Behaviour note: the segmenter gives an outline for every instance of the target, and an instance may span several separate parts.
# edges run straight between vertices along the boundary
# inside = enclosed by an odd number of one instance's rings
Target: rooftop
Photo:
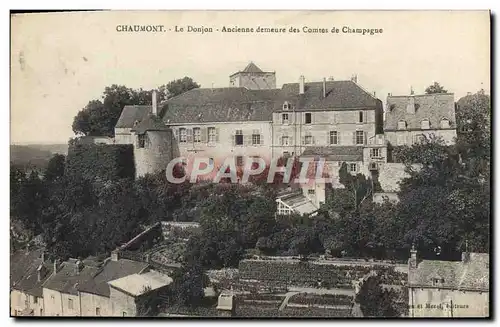
[[[429,119],[430,129],[439,129],[441,120],[445,118],[449,120],[451,129],[456,127],[455,114],[454,94],[446,93],[440,94],[411,95],[405,96],[387,96],[387,102],[386,113],[384,126],[384,130],[398,130],[398,121],[406,121],[406,129],[421,129],[421,122]],[[415,113],[407,113],[407,107],[413,100],[415,107]]]
[[[172,278],[164,274],[154,271],[150,271],[142,274],[134,274],[130,275],[117,279],[108,282],[108,284],[117,289],[125,292],[133,296],[139,296],[145,293],[147,287],[153,290],[169,285],[173,281]]]
[[[329,146],[325,147],[317,146],[315,147],[307,147],[301,155],[303,157],[318,157],[323,158],[327,161],[339,161],[343,162],[354,161],[363,161],[363,147],[355,146]]]
[[[149,267],[147,263],[134,261],[126,259],[120,259],[117,261],[113,261],[108,259],[101,270],[95,277],[79,287],[80,291],[109,297],[110,292],[108,282],[114,280],[133,274],[140,273]]]
[[[489,291],[489,254],[485,253],[469,253],[469,259],[464,261],[423,260],[419,262],[416,269],[410,269],[409,274],[409,284],[414,286],[423,287],[437,287],[434,279],[443,280],[443,282],[439,284],[439,288],[448,288],[464,290]]]
[[[42,287],[49,289],[58,291],[62,293],[77,295],[78,293],[79,286],[84,284],[91,280],[99,270],[99,268],[94,266],[83,266],[78,272],[76,263],[67,261],[62,263],[56,274],[51,276],[45,283]]]
[[[42,288],[43,283],[50,277],[53,271],[53,264],[47,262],[43,263],[41,258],[42,250],[40,249],[31,251],[21,250],[16,252],[11,258],[10,266],[11,274],[11,287],[15,289],[31,295],[40,297],[43,295]],[[40,282],[38,279],[38,272],[40,269]]]

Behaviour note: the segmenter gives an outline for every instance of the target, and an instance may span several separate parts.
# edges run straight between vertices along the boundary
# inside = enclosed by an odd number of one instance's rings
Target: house
[[[417,256],[417,252],[413,247],[409,261],[408,285],[409,299],[409,317],[489,317],[489,254],[464,252],[461,261],[419,260]]]
[[[82,261],[75,259],[70,259],[60,264],[55,260],[53,266],[53,273],[43,285],[43,295],[45,316],[81,316],[81,303],[78,288],[92,279],[99,270],[97,266],[85,265]]]
[[[141,298],[151,295],[154,296],[163,290],[174,281],[168,276],[156,271],[150,271],[143,273],[136,273],[107,282],[110,288],[110,296],[111,307],[110,316],[119,316],[121,317],[136,316],[141,315],[138,302]]]
[[[10,309],[12,316],[44,316],[44,306],[42,284],[49,278],[52,273],[53,266],[46,260],[46,255],[42,249],[34,249],[30,251],[29,249],[17,250],[10,258],[10,282],[11,286],[10,295],[11,302]]]
[[[424,136],[428,138],[432,135],[438,137],[442,137],[446,144],[453,144],[457,135],[456,130],[457,125],[455,115],[455,110],[454,95],[450,93],[433,94],[396,96],[388,95],[387,102],[384,129],[384,134],[391,146],[410,145],[419,142]]]
[[[319,207],[314,204],[313,200],[302,194],[302,190],[299,189],[294,191],[290,190],[278,195],[276,199],[277,205],[277,215],[289,215],[293,213],[300,214],[315,215]]]
[[[81,316],[113,316],[113,306],[110,295],[111,291],[108,282],[133,274],[145,272],[149,267],[148,263],[134,261],[126,259],[120,258],[117,256],[113,256],[110,258],[106,259],[101,269],[94,277],[78,287],[81,306]]]

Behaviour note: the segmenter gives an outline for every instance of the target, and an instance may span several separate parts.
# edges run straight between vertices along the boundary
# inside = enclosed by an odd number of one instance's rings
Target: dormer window
[[[442,129],[443,128],[450,128],[450,123],[448,119],[444,118],[443,118],[440,123]]]
[[[283,105],[283,110],[290,110],[291,108],[291,106],[286,100]]]
[[[398,123],[398,130],[402,130],[406,129],[406,121],[402,120],[401,119]]]
[[[421,121],[421,129],[430,129],[430,125],[429,120],[426,119],[426,120]]]
[[[432,285],[435,286],[442,286],[444,284],[445,280],[442,278],[432,278]]]
[[[137,120],[135,120],[133,124],[133,127],[136,127],[138,125],[139,121]]]

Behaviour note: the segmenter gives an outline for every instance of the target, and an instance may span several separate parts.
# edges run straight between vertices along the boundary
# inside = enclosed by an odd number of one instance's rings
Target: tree
[[[360,303],[361,309],[365,317],[396,317],[401,315],[394,307],[395,298],[393,293],[387,290],[383,289],[381,281],[378,276],[372,276],[366,279],[361,287],[360,291],[356,297],[356,302]]]
[[[173,294],[173,299],[171,299],[171,303],[181,306],[196,307],[201,303],[204,297],[204,289],[208,284],[208,278],[205,274],[204,268],[200,264],[194,263],[182,267],[182,269],[175,271],[172,277],[173,281],[172,285],[171,294]]]
[[[199,88],[201,86],[195,82],[192,78],[186,76],[186,77],[179,79],[174,80],[170,82],[165,86],[160,87],[160,90],[165,93],[167,99],[169,99],[176,96],[195,88]]]
[[[54,154],[54,156],[49,160],[47,168],[45,171],[44,175],[44,179],[48,181],[52,181],[64,175],[65,163],[65,156],[61,154]]]
[[[426,88],[425,91],[426,94],[446,93],[448,92],[446,89],[437,82],[434,82],[434,83]]]
[[[350,174],[347,170],[347,164],[344,162],[339,170],[339,182],[345,186],[346,191],[352,195],[352,203],[354,210],[358,210],[360,206],[372,193],[372,183],[371,179],[367,179],[365,175],[359,173],[355,175]]]

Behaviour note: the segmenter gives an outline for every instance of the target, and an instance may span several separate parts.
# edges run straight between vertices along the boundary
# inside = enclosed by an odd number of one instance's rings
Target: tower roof
[[[252,62],[250,62],[245,68],[242,72],[251,73],[263,73],[263,71]]]

